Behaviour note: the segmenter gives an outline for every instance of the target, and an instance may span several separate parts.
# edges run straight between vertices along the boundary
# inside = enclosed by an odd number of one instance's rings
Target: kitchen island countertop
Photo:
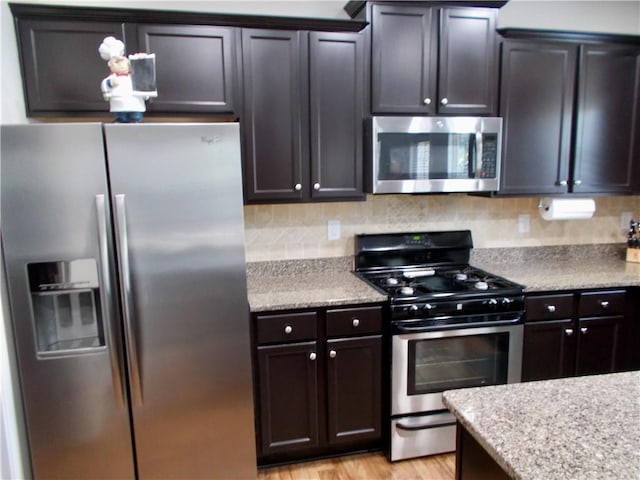
[[[640,478],[640,371],[483,387],[446,391],[443,395],[444,402],[461,424],[511,478],[524,480],[583,479],[603,480]]]

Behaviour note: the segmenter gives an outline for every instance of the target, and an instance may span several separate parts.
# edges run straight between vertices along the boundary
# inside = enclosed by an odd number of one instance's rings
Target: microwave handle
[[[475,161],[476,172],[480,172],[482,170],[483,146],[483,132],[476,132],[475,138],[476,144],[476,163]]]

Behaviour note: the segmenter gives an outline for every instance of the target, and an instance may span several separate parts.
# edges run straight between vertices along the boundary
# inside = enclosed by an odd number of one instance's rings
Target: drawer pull
[[[329,353],[330,358],[335,358],[337,354],[338,353],[334,350],[331,350]]]
[[[554,313],[556,310],[556,306],[554,305],[546,305],[546,308],[549,313]]]
[[[360,323],[360,320],[356,318],[354,318],[352,322],[353,327],[358,327]]]
[[[284,329],[284,333],[286,334],[290,334],[292,333],[293,329],[291,325],[286,325]]]
[[[573,329],[569,328],[567,329],[565,329],[565,334],[568,336],[572,336],[574,332]]]
[[[586,334],[588,332],[588,328],[586,327],[581,327],[580,330],[582,334]]]
[[[315,361],[317,356],[315,352],[311,352],[309,355],[309,359],[312,361]]]
[[[600,304],[602,308],[606,308],[605,309],[609,307],[609,301],[603,300],[604,301],[600,301]]]

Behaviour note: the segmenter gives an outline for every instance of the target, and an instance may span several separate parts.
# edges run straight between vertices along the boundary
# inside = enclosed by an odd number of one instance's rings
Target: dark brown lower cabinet
[[[378,305],[328,309],[262,313],[253,315],[255,338],[255,365],[257,446],[259,466],[356,451],[380,448],[382,416],[382,346],[381,323],[382,307]]]
[[[627,369],[627,352],[631,345],[632,337],[627,334],[631,332],[632,321],[628,313],[628,300],[624,290],[607,290],[554,294],[528,295],[527,300],[527,311],[524,339],[522,381],[541,380],[571,376],[609,373]]]

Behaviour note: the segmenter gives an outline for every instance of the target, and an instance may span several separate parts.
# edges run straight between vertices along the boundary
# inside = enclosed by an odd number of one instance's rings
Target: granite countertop
[[[591,479],[595,480],[640,478],[640,371],[631,372],[492,386],[446,391],[443,395],[444,403],[460,422],[498,464],[515,480]]]

